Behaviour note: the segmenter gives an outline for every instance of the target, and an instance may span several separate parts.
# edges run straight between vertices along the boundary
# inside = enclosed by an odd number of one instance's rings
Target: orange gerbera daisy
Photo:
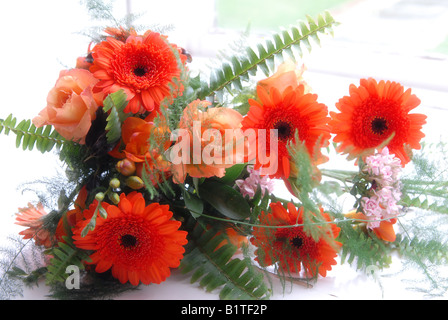
[[[295,142],[295,134],[297,130],[300,142],[304,141],[311,158],[315,159],[316,164],[324,161],[324,158],[319,149],[327,145],[330,138],[329,128],[327,126],[328,116],[327,118],[328,111],[325,105],[317,102],[317,94],[304,93],[305,87],[301,84],[295,88],[289,87],[282,92],[271,86],[269,91],[258,85],[257,90],[258,100],[249,99],[250,108],[248,114],[242,121],[243,131],[249,129],[255,129],[257,136],[257,146],[260,142],[259,141],[260,128],[266,130],[266,159],[258,152],[255,164],[255,169],[262,167],[266,168],[267,158],[279,162],[275,165],[270,167],[278,169],[274,172],[269,172],[270,178],[282,178],[287,179],[290,175],[290,155],[287,148],[288,143]],[[273,129],[278,129],[278,149],[274,151],[270,144],[271,140],[270,131]]]
[[[112,275],[122,283],[129,281],[132,285],[158,283],[165,281],[170,275],[170,268],[178,267],[185,251],[184,246],[187,242],[186,238],[187,232],[178,230],[182,223],[172,220],[172,214],[167,205],[161,205],[157,203],[153,203],[147,206],[141,193],[133,192],[128,195],[121,194],[118,206],[110,205],[106,203],[101,204],[107,213],[107,218],[97,217],[95,229],[82,238],[81,233],[89,221],[88,219],[78,223],[74,230],[73,240],[76,246],[82,249],[95,251],[90,257],[96,266],[95,271],[101,273],[111,269]],[[84,216],[92,215],[98,203],[94,201]]]
[[[258,247],[255,252],[257,261],[264,266],[269,266],[279,262],[278,266],[281,271],[289,273],[300,272],[302,265],[306,274],[314,276],[320,275],[325,277],[327,272],[336,264],[337,249],[342,244],[334,240],[339,234],[340,228],[331,222],[329,229],[325,230],[325,236],[323,236],[317,241],[306,232],[302,226],[293,227],[293,225],[299,225],[303,224],[304,207],[297,208],[291,203],[287,203],[287,209],[279,202],[270,204],[270,213],[262,212],[260,219],[261,225],[284,227],[278,228],[255,227],[251,243]],[[322,215],[328,222],[330,220],[329,216],[321,210]]]
[[[36,207],[30,203],[28,203],[28,207],[20,208],[16,218],[16,224],[18,225],[27,227],[28,228],[18,233],[25,239],[29,239],[33,238],[36,244],[37,245],[41,245],[47,248],[51,247],[53,245],[54,239],[51,235],[50,231],[44,227],[44,222],[43,218],[48,214],[44,209],[42,204],[38,203]]]
[[[183,89],[176,85],[182,71],[177,60],[179,55],[182,64],[186,61],[186,56],[182,54],[176,46],[168,43],[166,37],[154,32],[148,31],[142,36],[138,36],[133,33],[129,34],[124,42],[111,37],[95,46],[92,51],[93,63],[90,70],[99,81],[94,90],[104,92],[106,95],[123,89],[127,95],[129,102],[124,111],[135,113],[142,113],[156,109],[165,97],[173,97],[177,94],[170,89],[175,87],[179,92]]]
[[[353,157],[358,157],[367,151],[380,145],[394,134],[387,146],[391,152],[401,159],[403,166],[410,161],[406,146],[415,149],[420,149],[420,141],[424,136],[420,129],[426,122],[426,115],[420,114],[409,114],[409,112],[420,104],[420,100],[409,89],[405,91],[401,84],[389,81],[377,81],[371,78],[360,80],[360,86],[350,85],[350,95],[340,99],[336,106],[340,113],[330,112],[331,119],[329,123],[332,133],[336,134],[333,141],[340,144],[338,150]]]

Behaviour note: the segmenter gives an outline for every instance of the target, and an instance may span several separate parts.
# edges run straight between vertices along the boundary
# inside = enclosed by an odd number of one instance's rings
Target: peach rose
[[[308,85],[303,78],[303,72],[305,71],[305,67],[303,66],[299,69],[295,63],[289,60],[288,60],[280,64],[276,72],[272,76],[262,80],[258,81],[257,85],[267,89],[268,93],[270,87],[275,87],[282,93],[287,87],[292,86],[294,90],[301,84],[303,84],[305,88],[305,93],[311,92],[311,88]]]
[[[48,125],[52,125],[58,133],[66,139],[75,141],[81,144],[85,144],[85,138],[91,126],[92,121],[95,119],[98,106],[102,104],[103,94],[94,94],[91,89],[98,81],[88,70],[80,69],[62,70],[54,87],[50,91],[47,97],[47,107],[42,110],[33,120],[33,124],[37,127]]]
[[[179,136],[176,143],[172,148],[169,158],[173,164],[171,169],[175,183],[180,183],[184,182],[187,174],[192,177],[213,177],[211,176],[223,177],[225,173],[225,169],[235,164],[244,162],[246,148],[238,148],[236,139],[231,141],[227,141],[226,136],[238,137],[239,131],[241,128],[242,115],[233,109],[223,107],[219,108],[209,108],[210,102],[207,101],[195,100],[185,108],[179,126]]]

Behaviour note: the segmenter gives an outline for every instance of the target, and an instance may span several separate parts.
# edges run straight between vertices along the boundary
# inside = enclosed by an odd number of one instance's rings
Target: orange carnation
[[[52,125],[58,133],[66,139],[75,141],[81,144],[85,144],[85,138],[91,126],[92,121],[96,118],[96,112],[98,107],[102,104],[103,94],[94,94],[91,89],[98,81],[88,70],[82,69],[62,70],[55,86],[49,93],[47,99],[47,107],[42,110],[33,120],[34,126],[39,127],[46,125]]]

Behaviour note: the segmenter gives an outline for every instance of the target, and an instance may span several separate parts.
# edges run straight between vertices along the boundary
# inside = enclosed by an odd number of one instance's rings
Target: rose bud
[[[124,160],[120,160],[116,165],[116,168],[122,175],[127,176],[134,174],[136,167],[134,162],[128,159],[122,159]]]

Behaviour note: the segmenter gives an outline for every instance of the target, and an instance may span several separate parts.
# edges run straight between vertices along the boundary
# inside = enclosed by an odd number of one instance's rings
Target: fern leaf
[[[445,202],[440,203],[434,199],[430,200],[427,196],[423,195],[413,197],[408,194],[405,194],[400,201],[400,204],[406,207],[412,207],[435,212],[447,214],[448,212],[448,207],[446,204],[446,199]],[[425,198],[422,202],[421,197]]]
[[[74,265],[78,267],[82,270],[84,267],[82,261],[90,261],[88,254],[75,247],[72,241],[69,237],[62,237],[66,242],[59,242],[57,247],[51,249],[46,253],[53,255],[53,257],[50,261],[50,263],[47,267],[48,271],[46,277],[46,284],[53,284],[59,282],[65,281],[68,275],[66,272],[66,268],[71,265]]]
[[[266,45],[258,44],[256,51],[250,47],[246,48],[246,56],[242,57],[231,57],[229,62],[223,62],[221,69],[218,69],[211,73],[210,84],[204,87],[199,94],[200,99],[219,94],[223,89],[232,87],[239,88],[242,80],[247,80],[249,75],[254,77],[259,69],[267,76],[275,69],[275,59],[283,60],[285,55],[295,60],[296,55],[302,56],[302,46],[311,52],[311,44],[309,39],[313,39],[318,44],[320,45],[319,34],[324,33],[332,33],[332,28],[337,24],[330,14],[327,12],[317,17],[317,22],[310,17],[307,18],[307,22],[299,22],[297,27],[293,26],[289,30],[284,30],[279,33],[274,34],[271,39],[266,40]]]
[[[346,225],[340,224],[344,231],[338,240],[343,243],[341,250],[341,263],[348,263],[351,265],[355,265],[357,270],[364,270],[370,266],[376,266],[380,268],[384,268],[389,266],[391,262],[391,255],[390,257],[391,248],[387,247],[382,241],[372,234],[367,234],[360,228],[354,228],[350,225]]]
[[[210,292],[216,289],[220,289],[220,298],[224,300],[231,299],[242,299],[251,300],[264,299],[268,298],[269,291],[264,281],[263,274],[252,266],[249,259],[244,259],[234,258],[237,248],[233,245],[227,242],[223,246],[222,244],[227,238],[212,228],[206,230],[198,223],[189,234],[189,245],[192,247],[182,260],[180,268],[183,273],[187,273],[192,272],[191,283],[199,282],[199,285],[208,292]]]
[[[124,108],[126,107],[128,103],[126,93],[122,90],[118,91],[108,95],[105,99],[103,109],[106,112],[110,112],[106,120],[107,122],[106,128],[107,133],[106,135],[108,143],[113,143],[117,141],[121,136],[121,125],[125,118],[126,118],[126,114],[123,113]]]
[[[38,150],[43,153],[51,151],[55,146],[59,148],[64,144],[68,142],[56,131],[49,125],[43,127],[37,128],[32,124],[31,120],[24,120],[16,125],[17,119],[10,114],[5,120],[0,120],[0,132],[4,132],[7,136],[11,131],[16,134],[16,148],[22,147],[25,150],[33,150],[34,146]]]

